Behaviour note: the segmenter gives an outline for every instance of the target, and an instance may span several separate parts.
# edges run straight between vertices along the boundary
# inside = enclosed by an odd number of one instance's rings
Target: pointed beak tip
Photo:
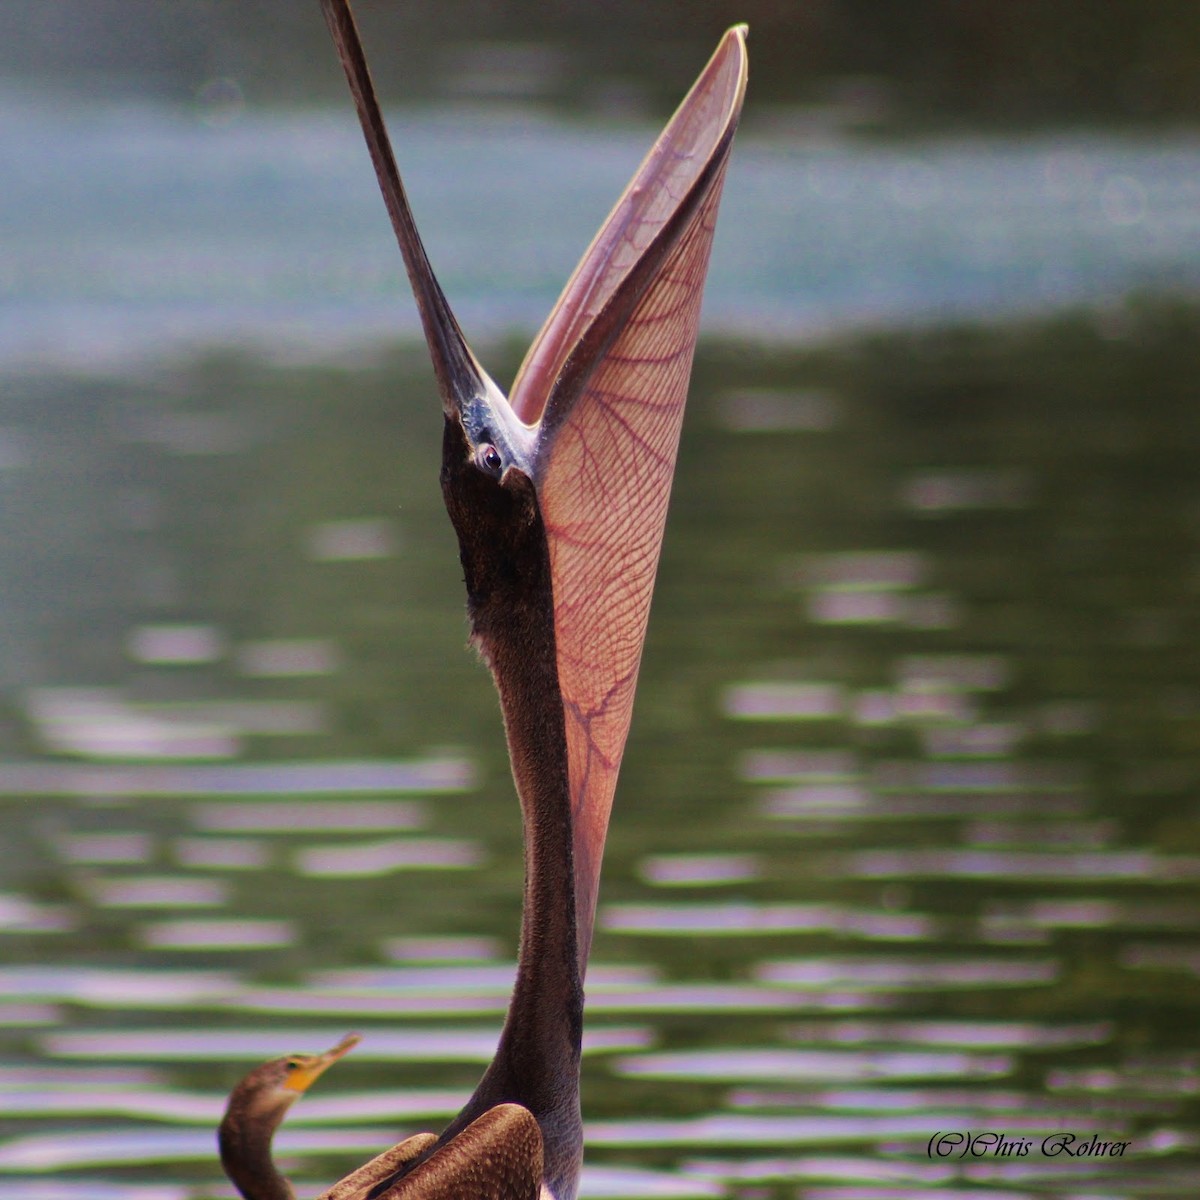
[[[362,1035],[355,1033],[348,1033],[329,1053],[332,1060],[339,1059],[349,1052],[362,1042]]]

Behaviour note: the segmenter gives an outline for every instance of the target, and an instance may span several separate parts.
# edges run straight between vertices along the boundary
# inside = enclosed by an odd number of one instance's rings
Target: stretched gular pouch
[[[581,963],[587,962],[605,834],[627,734],[673,475],[719,201],[746,84],[745,27],[731,29],[642,164],[582,260],[527,355],[511,391],[511,408],[521,421],[538,427],[532,471],[550,553],[559,680],[565,712],[574,831],[578,940]]]
[[[582,970],[589,950],[604,839],[630,719],[668,503],[717,212],[747,77],[744,25],[729,30],[589,247],[523,362],[508,400],[474,358],[429,267],[386,136],[350,19],[333,0],[325,1],[420,312],[451,433],[443,469],[443,486],[460,541],[469,587],[480,553],[469,545],[481,537],[482,494],[462,478],[465,463],[515,490],[511,469],[532,481],[549,555],[557,677],[564,711],[572,813],[578,957]],[[476,638],[491,662],[503,697],[506,687],[477,622]]]

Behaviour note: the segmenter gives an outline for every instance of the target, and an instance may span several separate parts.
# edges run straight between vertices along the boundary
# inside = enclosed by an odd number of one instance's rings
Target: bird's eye
[[[501,456],[495,446],[489,443],[480,443],[476,448],[474,454],[475,465],[481,470],[494,477],[499,477],[503,464]]]
[[[286,1070],[292,1071],[300,1069],[301,1063],[294,1059],[290,1059],[286,1064]]]

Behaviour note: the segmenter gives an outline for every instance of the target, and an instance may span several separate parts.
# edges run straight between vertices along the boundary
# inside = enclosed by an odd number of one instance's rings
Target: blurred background
[[[1195,66],[1200,47],[1200,16],[1189,0],[1162,0],[1152,6],[1121,0],[1046,5],[1026,0],[915,0],[900,7],[861,0],[762,0],[641,3],[617,0],[605,5],[519,0],[501,6],[469,2],[441,5],[364,0],[359,16],[386,51],[375,56],[373,72],[387,94],[425,105],[485,95],[584,111],[650,106],[669,112],[724,28],[743,20],[754,30],[756,105],[860,108],[856,118],[900,130],[921,123],[1009,128],[1071,122],[1176,123],[1194,120],[1200,112]],[[231,78],[254,103],[340,104],[340,80],[327,70],[323,28],[303,19],[289,0],[173,0],[62,0],[52,5],[16,0],[0,13],[0,65],[7,77],[85,91],[187,102],[212,78]]]
[[[418,4],[365,0],[356,7],[400,162],[434,267],[479,357],[506,384],[583,248],[728,24],[750,22],[751,90],[728,178],[634,727],[614,811],[588,995],[586,1195],[891,1200],[898,1197],[1194,1197],[1200,1184],[1200,619],[1200,8],[1191,3],[858,2]],[[25,1200],[196,1200],[227,1195],[212,1144],[225,1093],[259,1059],[330,1046],[352,1027],[366,1040],[293,1111],[277,1145],[302,1198],[408,1131],[437,1127],[458,1109],[492,1052],[512,979],[522,868],[518,820],[491,682],[467,649],[457,549],[437,489],[441,421],[412,299],[316,2],[17,0],[0,6],[0,1193]],[[1119,1157],[1043,1151],[1051,1135],[1129,1144]],[[945,1132],[1001,1135],[1018,1149],[931,1142]]]

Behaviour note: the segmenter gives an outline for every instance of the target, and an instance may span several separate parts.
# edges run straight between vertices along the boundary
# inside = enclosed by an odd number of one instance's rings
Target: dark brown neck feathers
[[[450,1136],[497,1102],[514,1101],[529,1108],[543,1130],[546,1183],[575,1177],[583,1147],[578,1088],[583,995],[577,960],[572,839],[563,708],[557,673],[549,551],[533,485],[524,475],[511,470],[502,485],[471,465],[466,440],[457,421],[447,419],[441,480],[447,507],[459,537],[474,642],[491,668],[501,699],[510,756],[524,820],[526,877],[517,979],[497,1055],[465,1109],[447,1131]]]
[[[295,1200],[295,1195],[289,1183],[274,1166],[271,1153],[272,1138],[287,1109],[282,1107],[277,1115],[252,1111],[236,1091],[218,1131],[218,1143],[221,1161],[227,1175],[246,1200]]]

